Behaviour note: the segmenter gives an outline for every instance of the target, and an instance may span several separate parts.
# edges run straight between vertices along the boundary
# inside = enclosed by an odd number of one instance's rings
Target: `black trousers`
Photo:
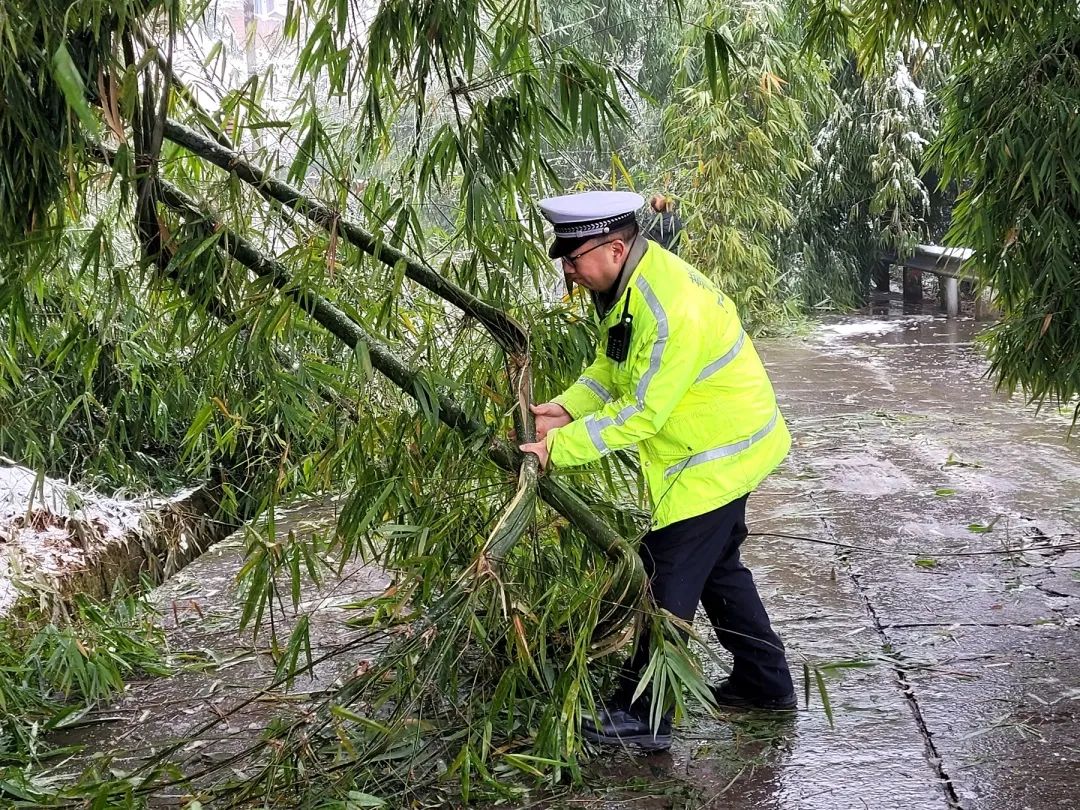
[[[740,546],[749,533],[745,521],[746,496],[713,511],[669,525],[645,535],[639,550],[656,605],[689,622],[693,620],[699,602],[703,605],[720,643],[734,657],[730,679],[732,687],[743,694],[768,698],[784,696],[792,692],[793,685],[782,642],[772,629],[751,573],[740,561]],[[649,639],[641,637],[633,656],[624,665],[615,701],[627,706],[649,658]]]

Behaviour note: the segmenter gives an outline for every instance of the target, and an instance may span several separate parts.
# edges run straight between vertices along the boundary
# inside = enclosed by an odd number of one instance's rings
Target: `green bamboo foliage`
[[[1066,403],[1080,394],[1080,287],[1076,270],[1080,255],[1080,235],[1077,228],[1080,200],[1080,122],[1075,112],[1080,101],[1080,69],[1076,55],[1080,42],[1080,17],[1047,29],[1031,43],[1026,35],[1001,46],[992,61],[973,61],[965,65],[950,85],[942,134],[933,155],[942,162],[945,179],[964,179],[966,186],[958,201],[949,238],[976,249],[973,263],[992,288],[1007,318],[988,337],[993,372],[1001,385],[1011,391],[1019,389],[1036,402]]]
[[[860,303],[869,284],[871,271],[883,255],[908,255],[916,244],[938,241],[948,223],[950,195],[940,196],[934,186],[937,175],[923,173],[926,148],[938,131],[937,107],[934,94],[943,81],[945,60],[929,48],[919,48],[910,55],[897,51],[884,72],[865,75],[850,55],[838,62],[828,94],[827,112],[816,125],[812,143],[811,169],[797,196],[797,225],[785,247],[785,261],[798,276],[800,293],[807,306],[844,309]]]
[[[793,17],[781,3],[734,2],[708,7],[700,28],[689,32],[680,89],[666,113],[667,167],[671,174],[671,185],[680,196],[680,212],[686,224],[685,253],[690,261],[711,275],[735,298],[750,329],[760,331],[797,312],[790,285],[783,283],[779,266],[779,240],[795,226],[796,188],[809,169],[810,147],[806,101],[824,90],[828,75],[820,64],[799,57],[800,31]]]
[[[591,327],[574,307],[537,308],[551,280],[533,200],[556,184],[544,150],[584,138],[596,142],[624,115],[616,70],[586,58],[570,45],[550,46],[535,29],[532,3],[384,3],[363,35],[344,2],[290,4],[283,47],[297,56],[286,117],[271,119],[269,92],[258,77],[200,104],[172,68],[178,30],[200,26],[203,8],[165,4],[112,8],[79,2],[56,24],[53,7],[33,7],[20,34],[42,54],[66,37],[83,45],[58,67],[67,77],[48,91],[61,100],[66,147],[48,153],[62,172],[35,176],[53,188],[30,221],[8,217],[23,239],[1,245],[6,406],[26,394],[20,380],[33,378],[51,409],[4,410],[4,447],[68,477],[98,476],[103,484],[158,487],[224,470],[234,513],[266,517],[252,532],[241,578],[244,623],[272,636],[282,687],[311,664],[306,622],[284,638],[267,618],[284,602],[299,606],[302,585],[359,556],[391,569],[399,585],[376,604],[376,635],[391,632],[391,616],[423,614],[414,642],[393,646],[377,668],[397,678],[357,677],[320,707],[310,726],[275,722],[248,756],[263,769],[245,785],[218,784],[221,798],[275,796],[290,807],[322,801],[304,775],[336,758],[342,764],[328,791],[386,790],[386,774],[371,758],[411,734],[416,757],[402,759],[401,784],[429,749],[456,764],[429,774],[467,797],[498,789],[500,768],[533,777],[577,771],[577,720],[596,688],[588,661],[611,651],[641,603],[641,567],[623,537],[637,533],[636,512],[604,504],[622,493],[620,479],[584,476],[575,495],[560,480],[537,477],[502,440],[529,395],[528,372],[539,370],[541,398],[573,380],[592,344]],[[344,491],[348,494],[336,531],[327,542],[277,534],[273,510],[298,497]],[[65,794],[110,802],[151,793],[170,765],[118,780],[95,773]],[[263,174],[247,174],[208,157],[204,144],[181,135],[187,126],[225,149],[236,145]],[[269,179],[291,182],[321,209],[270,193]],[[513,318],[490,321],[479,303],[527,322],[534,343],[521,345]],[[459,708],[447,700],[469,684],[467,734]],[[29,68],[8,61],[4,80]],[[88,449],[105,444],[107,460]],[[617,515],[620,534],[604,523]]]
[[[940,135],[927,153],[929,167],[940,167],[942,182],[961,186],[948,243],[972,248],[975,254],[969,265],[993,292],[1006,317],[987,339],[995,379],[1008,390],[1021,390],[1033,401],[1066,404],[1080,393],[1080,347],[1078,343],[1080,308],[1075,269],[1077,264],[1076,213],[1080,204],[1080,185],[1077,181],[1080,147],[1076,135],[1076,45],[1080,20],[1075,4],[1059,2],[962,2],[928,3],[893,0],[887,3],[859,2],[843,11],[832,1],[811,4],[810,42],[820,46],[841,42],[854,44],[865,66],[879,65],[887,52],[914,35],[957,63],[943,98]]]
[[[60,627],[32,613],[19,618],[8,617],[0,627],[0,762],[0,798],[23,798],[6,779],[48,750],[47,733],[77,722],[96,702],[122,691],[125,681],[135,674],[165,676],[171,673],[164,648],[164,637],[151,607],[130,595],[105,605],[83,596],[75,600],[70,624]]]

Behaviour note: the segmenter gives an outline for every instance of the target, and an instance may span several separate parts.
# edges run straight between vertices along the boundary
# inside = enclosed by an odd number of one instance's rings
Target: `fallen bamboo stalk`
[[[505,556],[527,530],[534,515],[539,475],[539,458],[532,454],[526,454],[521,464],[516,495],[506,507],[489,536],[482,553],[483,558],[496,568],[500,567]],[[535,419],[529,407],[532,399],[531,362],[527,354],[522,357],[512,356],[508,358],[507,369],[512,389],[517,393],[517,406],[514,410],[514,421],[516,433],[526,442],[535,441]]]
[[[272,285],[351,349],[361,344],[366,347],[373,367],[411,398],[419,399],[418,391],[427,385],[420,374],[406,366],[393,352],[338,307],[323,296],[294,284],[290,273],[279,261],[264,254],[248,240],[224,226],[220,220],[183,192],[165,181],[159,180],[157,184],[160,201],[206,231],[220,235],[223,250],[257,275],[268,279]],[[549,477],[542,477],[537,487],[542,498],[616,563],[631,566],[631,582],[637,592],[643,591],[645,577],[640,561],[627,542],[607,523],[595,515],[577,495]],[[433,392],[439,405],[439,418],[447,425],[468,435],[477,435],[486,432],[485,426],[468,415],[461,406],[444,394]],[[522,454],[503,441],[493,439],[487,454],[499,467],[517,473],[523,460]]]
[[[167,120],[164,125],[165,137],[215,166],[234,174],[268,199],[290,208],[328,231],[333,229],[356,247],[392,268],[403,264],[406,276],[478,320],[508,354],[519,355],[527,352],[528,336],[521,324],[497,308],[483,301],[433,270],[381,240],[358,225],[342,218],[339,212],[284,182],[274,178],[242,157],[239,153],[216,142],[175,121]]]

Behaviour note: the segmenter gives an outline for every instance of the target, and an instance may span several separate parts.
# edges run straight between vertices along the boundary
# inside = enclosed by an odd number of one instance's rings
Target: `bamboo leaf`
[[[835,726],[831,703],[821,670],[815,669],[814,674],[817,686],[818,693],[822,703],[830,727],[834,728]]]
[[[99,123],[91,110],[86,98],[86,90],[83,78],[72,59],[65,43],[61,42],[53,54],[52,61],[52,69],[53,75],[64,96],[65,100],[82,125],[95,140],[102,139]]]
[[[349,791],[347,795],[345,806],[346,810],[354,810],[354,808],[362,808],[385,807],[387,801],[374,795],[357,791]]]

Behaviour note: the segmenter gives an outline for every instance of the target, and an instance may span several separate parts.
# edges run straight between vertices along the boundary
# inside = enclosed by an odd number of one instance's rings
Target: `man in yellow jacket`
[[[538,441],[521,447],[557,469],[590,463],[613,451],[636,444],[652,505],[652,523],[639,548],[656,605],[689,622],[702,603],[720,642],[734,657],[730,676],[712,690],[719,705],[748,709],[794,709],[796,702],[784,648],[771,626],[749,570],[740,562],[739,547],[746,535],[745,510],[747,496],[786,456],[791,440],[766,372],[730,300],[692,266],[640,235],[636,215],[644,199],[629,192],[587,192],[542,201],[541,209],[556,231],[550,257],[561,258],[566,281],[589,289],[600,318],[601,343],[595,360],[575,383],[551,402],[535,406]],[[630,701],[649,656],[648,640],[640,640],[613,699],[594,722],[585,721],[582,734],[598,743],[635,743],[652,749],[670,746],[670,722],[653,731],[643,705]]]

